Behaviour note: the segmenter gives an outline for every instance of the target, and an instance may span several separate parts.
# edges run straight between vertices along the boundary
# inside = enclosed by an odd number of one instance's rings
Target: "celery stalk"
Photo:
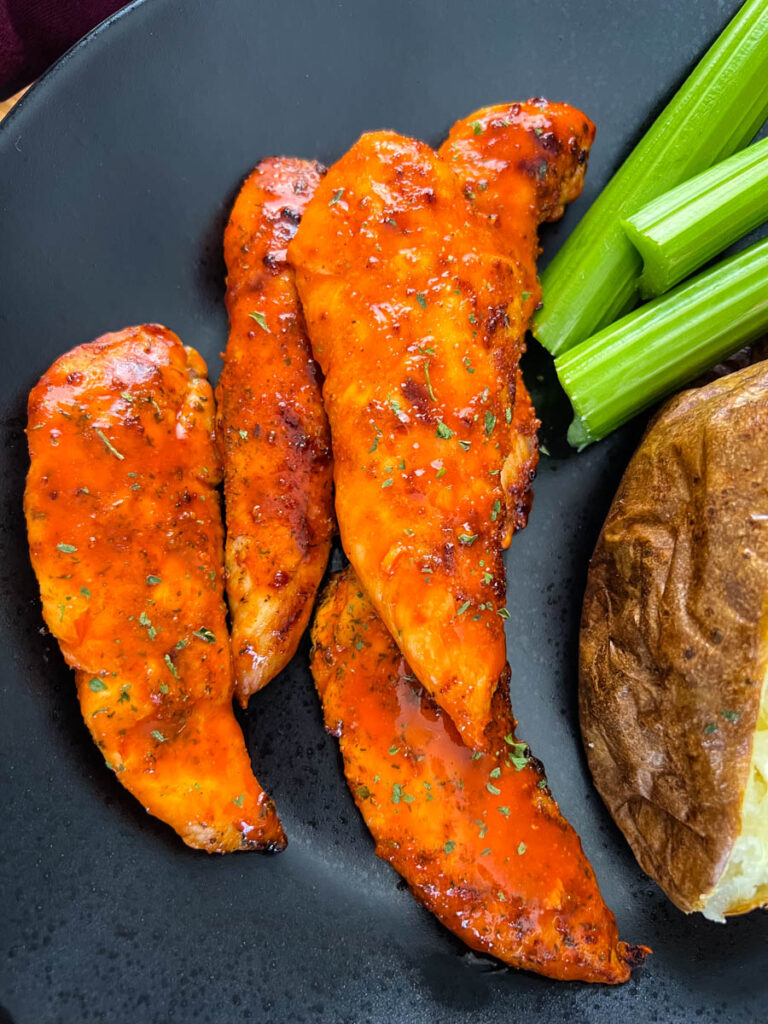
[[[534,323],[534,336],[554,355],[562,353],[632,308],[637,300],[641,259],[621,228],[620,219],[635,212],[647,202],[735,152],[750,141],[768,115],[768,0],[747,0],[604,189],[542,275],[543,307]]]
[[[644,267],[639,283],[640,294],[646,298],[661,294],[674,286],[732,243],[768,219],[768,138],[747,148],[659,197],[622,222],[627,235],[643,259]]]
[[[626,421],[768,329],[768,239],[763,240],[684,283],[599,332],[555,360],[556,371],[577,415],[567,435],[572,446],[580,448],[607,435]]]

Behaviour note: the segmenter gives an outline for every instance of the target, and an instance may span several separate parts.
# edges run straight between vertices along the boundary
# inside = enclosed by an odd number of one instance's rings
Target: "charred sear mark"
[[[291,207],[283,207],[281,210],[281,218],[298,227],[301,219],[301,212]]]
[[[538,145],[549,154],[553,156],[559,156],[562,149],[562,142],[555,133],[551,131],[547,131],[537,137]]]
[[[430,405],[430,400],[426,384],[409,377],[401,386],[402,393],[415,408],[418,412],[422,414],[426,412]]]
[[[486,318],[486,325],[488,334],[492,336],[499,327],[510,327],[510,321],[507,312],[507,302],[501,305],[488,307]]]
[[[547,160],[543,158],[524,158],[519,161],[518,166],[522,172],[538,181],[543,181],[546,177],[548,166]]]
[[[276,274],[280,272],[284,264],[273,252],[267,252],[262,259],[264,266],[273,273]]]

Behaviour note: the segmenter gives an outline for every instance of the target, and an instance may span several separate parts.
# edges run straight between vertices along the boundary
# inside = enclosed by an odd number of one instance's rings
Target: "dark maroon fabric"
[[[125,0],[0,0],[0,99],[6,98],[34,80],[67,49],[93,27],[125,4]]]

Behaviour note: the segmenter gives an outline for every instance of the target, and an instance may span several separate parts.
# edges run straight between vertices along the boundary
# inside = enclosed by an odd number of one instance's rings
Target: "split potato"
[[[715,921],[768,904],[768,360],[672,398],[651,424],[626,471],[603,528],[591,562],[583,609],[580,648],[580,720],[590,767],[599,792],[643,868],[684,912],[700,911]]]

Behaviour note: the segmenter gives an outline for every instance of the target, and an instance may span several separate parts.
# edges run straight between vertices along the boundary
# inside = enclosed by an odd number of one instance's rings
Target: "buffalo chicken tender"
[[[648,950],[619,941],[614,917],[601,898],[596,879],[575,832],[563,818],[549,790],[542,768],[515,734],[515,722],[510,709],[507,669],[494,695],[494,714],[487,753],[473,752],[462,741],[450,719],[417,682],[350,568],[333,578],[321,600],[313,627],[312,671],[322,703],[327,728],[339,738],[347,782],[376,844],[376,853],[394,867],[407,882],[415,897],[471,948],[494,955],[508,964],[555,978],[614,984],[628,980],[631,967],[642,961]]]
[[[45,621],[74,672],[83,717],[109,768],[149,812],[173,827],[188,845],[211,852],[284,847],[285,838],[272,804],[252,774],[250,759],[232,707],[234,680],[223,598],[223,529],[217,487],[221,481],[221,468],[213,436],[213,395],[202,358],[163,326],[146,325],[103,336],[60,357],[30,393],[28,434],[31,462],[24,497],[32,563],[40,585]]]
[[[654,878],[679,908],[718,920],[768,903],[768,362],[762,362],[675,397],[651,424],[621,483],[592,558],[583,610],[580,656],[580,714],[587,755],[597,788],[645,871]]]
[[[516,403],[516,381],[525,332],[537,300],[533,246],[526,244],[524,260],[509,240],[515,229],[508,217],[507,238],[484,210],[474,208],[461,160],[444,159],[424,144],[388,131],[365,134],[321,181],[289,250],[315,356],[326,376],[323,395],[332,433],[337,514],[342,542],[368,596],[422,684],[450,715],[467,742],[482,749],[490,720],[493,691],[505,664],[506,586],[502,551],[528,514],[530,477],[536,465],[535,416],[528,402]],[[540,167],[520,162],[509,165],[505,186],[511,193],[515,177],[544,179]],[[536,232],[536,185],[528,193],[533,207],[524,229]],[[580,157],[563,146],[563,159],[577,167]]]

